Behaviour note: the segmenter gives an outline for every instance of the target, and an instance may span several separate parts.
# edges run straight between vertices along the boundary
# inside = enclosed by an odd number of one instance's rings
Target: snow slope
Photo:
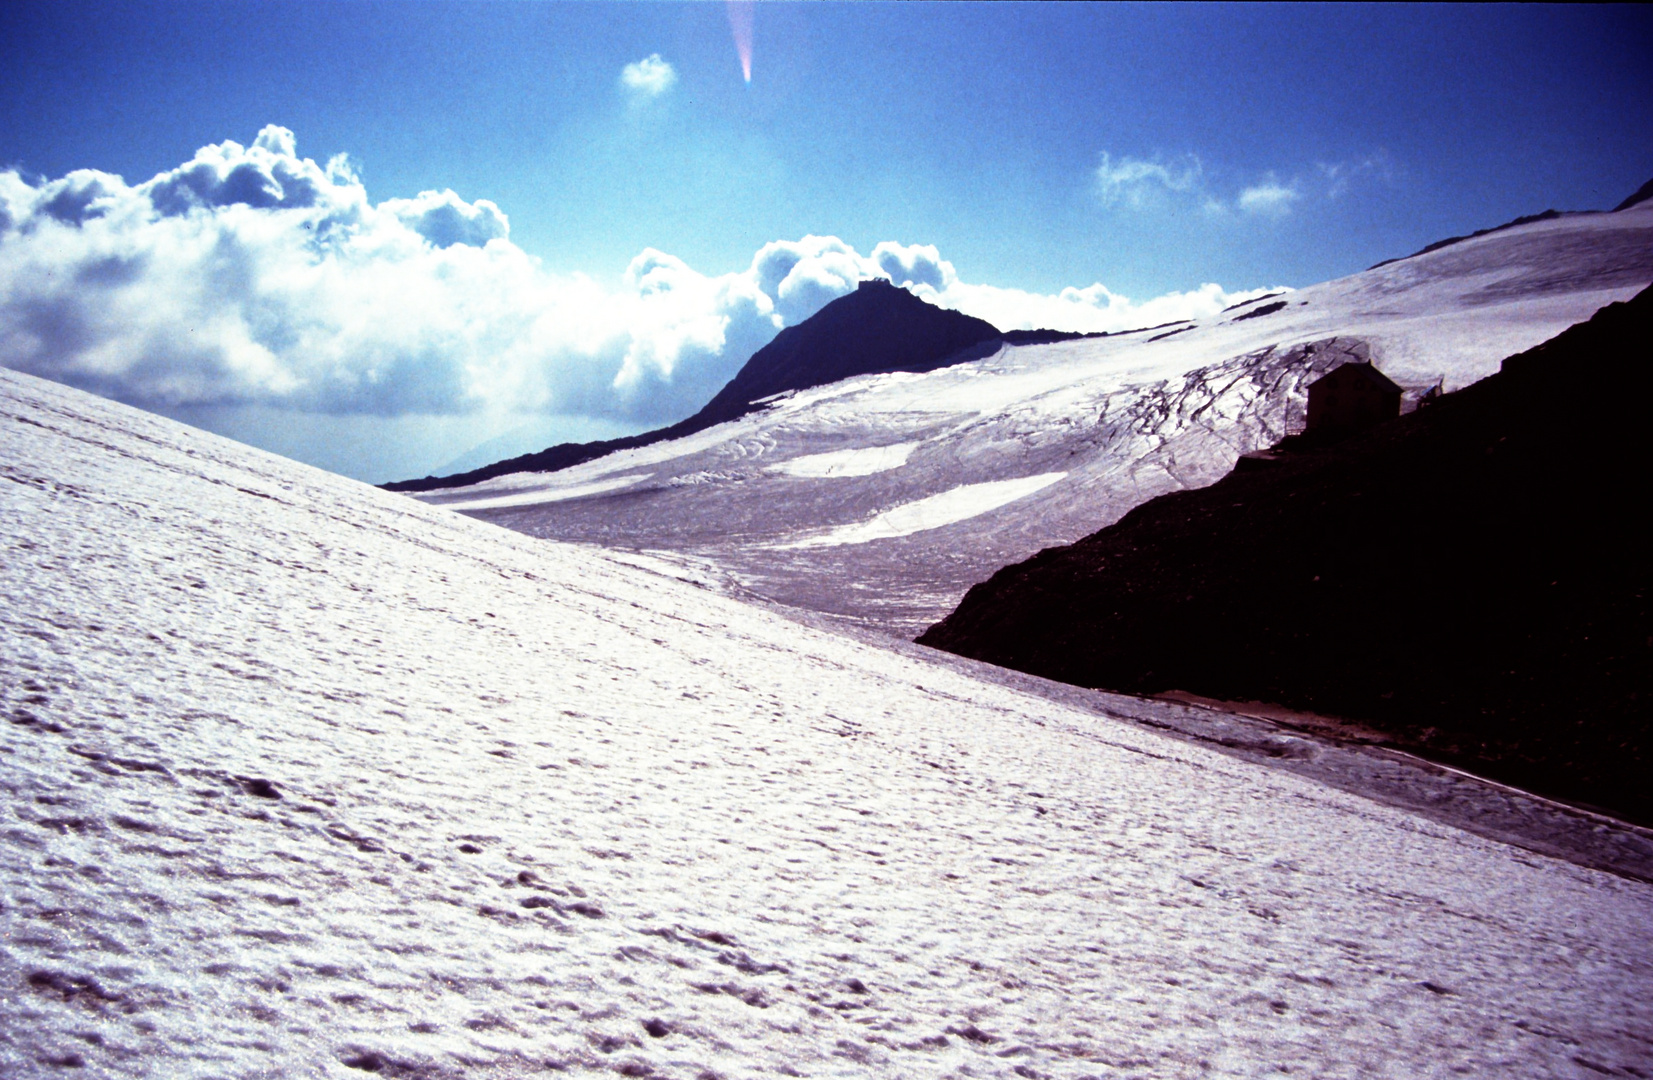
[[[989,358],[927,373],[867,376],[793,393],[766,411],[671,442],[619,453],[555,474],[518,474],[421,496],[537,536],[670,551],[712,561],[758,595],[910,638],[952,610],[969,586],[1043,548],[1089,535],[1155,495],[1214,482],[1244,453],[1276,441],[1303,419],[1307,383],[1348,358],[1370,358],[1414,398],[1439,381],[1450,391],[1491,374],[1504,357],[1531,347],[1653,281],[1653,203],[1614,213],[1566,215],[1485,235],[1194,323],[1110,337],[1004,348]],[[879,522],[927,514],[927,500],[964,487],[1060,473],[1066,477],[1032,495],[959,518],[937,514],[934,527],[913,531],[887,529]],[[607,492],[587,487],[603,477],[646,473],[652,478]],[[822,543],[822,537],[879,535],[866,544]],[[487,510],[474,500],[501,496],[523,500]],[[840,461],[864,466],[821,469],[816,463]],[[1282,299],[1285,309],[1257,315]]]
[[[903,651],[808,627],[673,575],[672,564],[539,541],[276,458],[70,389],[0,371],[0,966],[0,1076],[519,1078],[547,1073],[668,1077],[1581,1076],[1653,1074],[1653,887],[1504,846],[1300,778],[1187,745]]]

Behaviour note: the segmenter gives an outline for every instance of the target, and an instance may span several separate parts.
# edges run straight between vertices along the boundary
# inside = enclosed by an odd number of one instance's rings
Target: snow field
[[[446,502],[438,504],[449,510],[474,510],[539,505],[623,489],[648,479],[653,474],[632,474],[583,484],[561,487],[534,488],[507,494]]]
[[[1052,472],[1021,478],[964,485],[880,512],[870,520],[841,526],[824,535],[777,546],[781,549],[817,547],[864,543],[874,540],[896,538],[953,524],[991,511],[1032,494],[1064,478],[1066,472]]]
[[[769,467],[769,470],[796,477],[860,477],[887,471],[904,465],[917,445],[915,441],[890,445],[854,448],[801,456]]]
[[[547,1073],[668,1077],[1575,1076],[1650,1068],[1653,1025],[1653,887],[1539,857],[916,659],[804,626],[589,548],[545,543],[340,479],[30,377],[0,371],[0,900],[0,1076],[517,1077]]]

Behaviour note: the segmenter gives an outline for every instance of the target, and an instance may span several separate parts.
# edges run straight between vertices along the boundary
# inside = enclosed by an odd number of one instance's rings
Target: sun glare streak
[[[735,45],[740,58],[744,79],[750,85],[753,41],[754,0],[727,0],[727,10]]]

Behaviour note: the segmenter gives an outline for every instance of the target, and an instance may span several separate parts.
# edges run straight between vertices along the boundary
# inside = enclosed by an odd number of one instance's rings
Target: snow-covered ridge
[[[1615,213],[1570,215],[1518,226],[1169,329],[1040,345],[1005,346],[989,357],[926,373],[865,376],[791,393],[765,410],[682,439],[610,455],[555,474],[519,474],[427,497],[435,503],[505,488],[583,493],[554,503],[483,511],[489,520],[536,535],[682,553],[714,561],[759,595],[909,638],[948,613],[970,586],[1006,564],[1103,528],[1154,495],[1215,482],[1242,453],[1273,443],[1302,422],[1308,382],[1348,359],[1370,359],[1414,398],[1438,382],[1454,390],[1492,373],[1504,357],[1531,347],[1653,281],[1652,203]],[[920,531],[893,530],[855,546],[819,543],[822,536],[874,536],[882,516],[960,488],[1017,481],[1059,472],[1065,478],[1013,503]],[[911,447],[899,468],[812,476],[816,462],[851,461],[893,445]],[[646,470],[655,477],[615,495],[582,492],[584,484]],[[721,478],[686,486],[676,476]]]
[[[668,562],[537,541],[285,461],[28,376],[0,371],[0,793],[0,1075],[502,1078],[528,1075],[1026,1077],[1250,1075],[1547,1075],[1647,1071],[1653,978],[1653,887],[1536,856],[887,649],[796,624],[681,579]]]

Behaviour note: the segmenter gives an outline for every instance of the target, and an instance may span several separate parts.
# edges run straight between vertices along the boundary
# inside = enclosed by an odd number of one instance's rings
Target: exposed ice
[[[868,543],[874,540],[896,538],[953,524],[996,509],[1032,494],[1064,478],[1066,472],[1052,472],[1022,478],[965,485],[884,511],[867,521],[841,526],[824,535],[808,538],[776,546],[782,549],[791,549]]]
[[[538,1076],[775,1077],[1595,1076],[1653,1073],[1653,886],[1509,847],[1315,782],[1162,736],[914,647],[886,648],[730,599],[669,559],[545,542],[313,470],[66,388],[0,370],[0,1077],[534,1077]]]

